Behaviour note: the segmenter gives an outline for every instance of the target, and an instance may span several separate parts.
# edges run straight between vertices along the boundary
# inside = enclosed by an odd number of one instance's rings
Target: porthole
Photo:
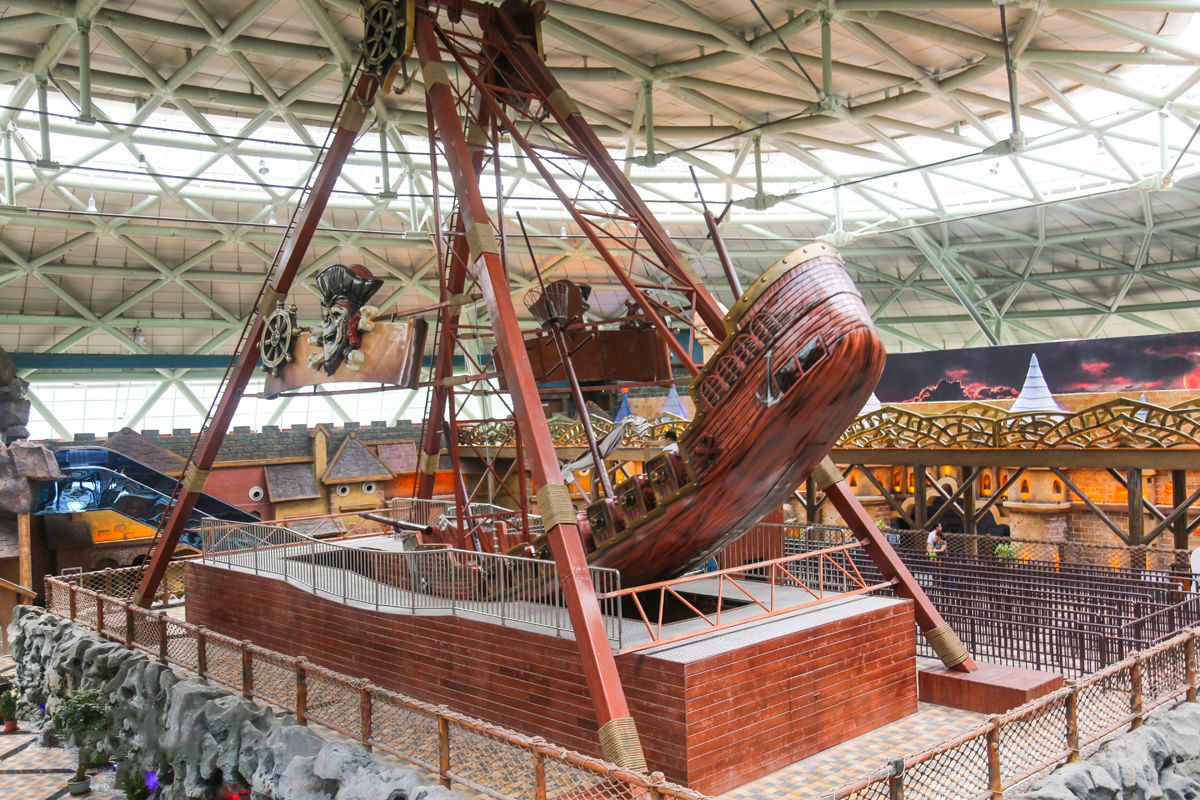
[[[262,487],[255,485],[250,488],[248,494],[250,500],[256,502],[260,501],[265,497],[265,493]]]
[[[362,484],[362,492],[369,495],[374,493],[376,489],[376,484],[372,482],[369,482]]]
[[[343,497],[348,495],[350,493],[350,489],[349,485],[341,484],[336,487],[336,494]]]

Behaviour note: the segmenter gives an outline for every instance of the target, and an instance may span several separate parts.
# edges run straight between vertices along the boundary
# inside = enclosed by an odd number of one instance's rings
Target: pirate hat
[[[323,307],[329,308],[339,301],[344,301],[356,310],[366,303],[378,290],[382,285],[383,281],[377,278],[363,265],[352,265],[334,264],[323,269],[316,278],[316,283],[321,295]]]

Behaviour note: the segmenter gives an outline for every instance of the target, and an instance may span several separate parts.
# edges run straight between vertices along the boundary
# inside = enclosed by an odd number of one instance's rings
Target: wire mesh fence
[[[180,666],[248,697],[261,699],[295,715],[304,724],[318,724],[405,759],[438,775],[444,786],[456,782],[501,800],[554,800],[583,791],[599,800],[624,800],[662,798],[669,800],[708,800],[704,795],[665,781],[659,772],[649,777],[453,711],[404,696],[295,658],[228,637],[85,587],[103,579],[96,574],[46,578],[45,585],[48,611],[111,639],[151,654],[163,662]]]
[[[446,786],[455,781],[501,800],[537,800],[586,795],[606,800],[631,800],[645,796],[703,800],[703,795],[665,781],[656,773],[653,779],[454,712],[393,693],[295,658],[266,650],[132,604],[89,587],[121,587],[128,582],[110,571],[46,579],[47,608],[53,613],[238,691],[270,702],[307,720],[337,730],[437,773]],[[1098,743],[1124,729],[1139,726],[1150,709],[1197,695],[1197,643],[1200,631],[1189,630],[1072,682],[1059,690],[923,752],[909,756],[819,799],[824,800],[878,800],[900,796],[913,800],[937,800],[944,797],[994,799],[1068,759],[1091,751]],[[808,551],[832,543],[825,537],[806,542]],[[177,593],[184,590],[180,574]]]

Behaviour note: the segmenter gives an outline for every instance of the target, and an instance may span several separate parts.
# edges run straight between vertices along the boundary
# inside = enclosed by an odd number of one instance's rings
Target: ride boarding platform
[[[868,593],[872,585],[859,580],[846,547],[623,590],[614,571],[592,569],[618,670],[652,770],[707,794],[723,792],[918,710],[912,603]],[[187,565],[187,620],[312,662],[588,753],[600,753],[594,718],[553,563],[443,548],[407,550],[391,535],[323,542],[268,525],[247,525],[206,532],[204,555]]]

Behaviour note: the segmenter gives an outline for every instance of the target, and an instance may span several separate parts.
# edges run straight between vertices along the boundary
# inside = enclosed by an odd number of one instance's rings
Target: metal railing
[[[554,562],[550,561],[448,548],[386,550],[362,547],[355,541],[319,540],[273,524],[207,521],[202,527],[201,561],[208,564],[273,576],[327,598],[382,610],[422,613],[441,612],[453,615],[473,614],[496,620],[503,625],[529,626],[559,635],[572,629]],[[623,638],[619,599],[601,600],[601,608],[609,641],[619,649]],[[590,567],[596,595],[603,597],[620,590],[620,574],[614,569]]]
[[[1173,572],[1108,566],[1091,562],[1076,563],[1023,557],[1015,546],[999,550],[982,544],[991,539],[1007,545],[1013,541],[1003,537],[973,537],[975,556],[956,548],[952,537],[948,553],[931,560],[924,550],[924,534],[884,529],[897,553],[920,585],[976,657],[995,662],[1062,672],[1071,678],[1087,674],[1200,623],[1200,595],[1190,592],[1190,581]],[[857,540],[847,529],[827,526],[759,524],[716,557],[722,567],[735,567],[770,553],[797,554]],[[868,583],[881,582],[882,576],[860,549],[850,554]],[[936,656],[923,637],[916,638],[920,655]]]
[[[435,525],[439,517],[443,517],[453,525],[457,519],[457,508],[453,498],[437,498],[429,500],[396,497],[390,500],[392,517],[422,525]],[[524,514],[519,510],[515,510],[489,503],[469,503],[463,526],[469,530],[477,522],[487,519],[502,522],[512,531],[523,531],[528,525],[528,534],[533,539],[545,532],[541,516],[531,513]]]
[[[627,598],[643,624],[650,640],[624,648],[621,652],[631,652],[662,644],[680,641],[723,629],[888,588],[892,582],[881,579],[868,584],[850,552],[863,548],[858,541],[704,573],[692,574],[670,580],[624,589],[602,596],[602,600]],[[676,619],[664,620],[664,609],[673,604],[683,607],[686,618],[702,620],[707,626],[664,636],[663,625]],[[736,613],[730,618],[729,609],[752,605],[748,613]],[[688,586],[704,589],[701,594],[687,593]],[[801,591],[784,593],[783,589],[797,589]]]
[[[112,640],[153,655],[163,664],[172,664],[241,693],[246,699],[259,699],[295,715],[300,725],[317,724],[406,760],[437,775],[444,787],[456,783],[500,800],[551,800],[584,797],[605,800],[708,800],[706,796],[665,780],[660,772],[647,776],[468,716],[442,706],[426,703],[293,657],[225,636],[82,586],[99,584],[101,572],[67,579],[49,576],[45,580],[47,610]]]

